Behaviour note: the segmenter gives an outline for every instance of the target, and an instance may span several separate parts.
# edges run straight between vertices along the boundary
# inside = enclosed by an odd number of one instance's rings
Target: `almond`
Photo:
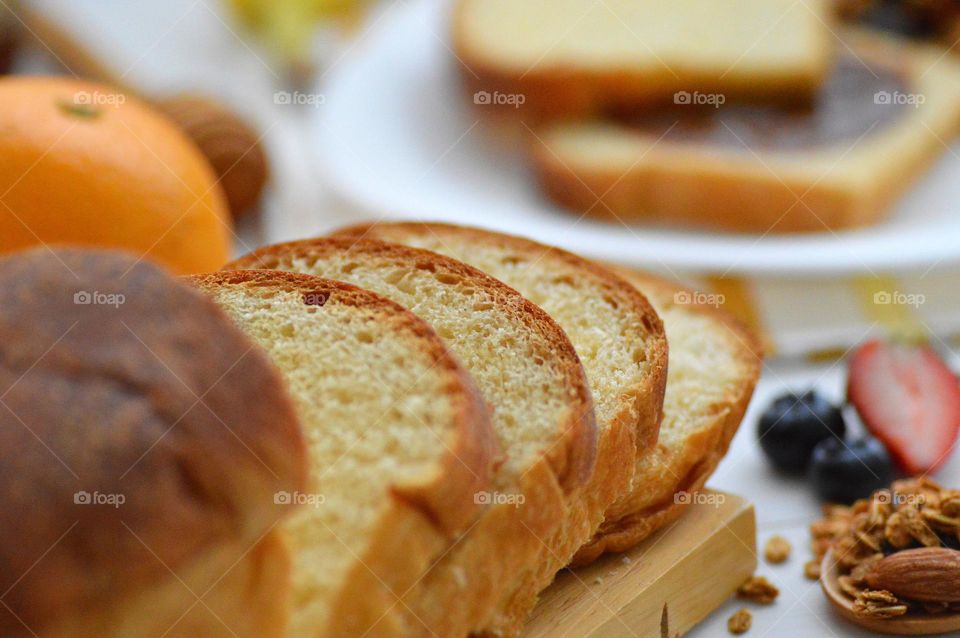
[[[960,551],[941,547],[906,550],[894,553],[880,560],[866,576],[866,581],[872,589],[886,590],[901,598],[921,602],[944,603],[960,602]]]

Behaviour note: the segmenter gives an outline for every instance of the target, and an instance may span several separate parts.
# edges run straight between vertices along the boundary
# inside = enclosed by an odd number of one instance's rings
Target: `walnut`
[[[227,108],[212,100],[191,96],[178,96],[158,102],[157,106],[191,138],[210,163],[226,196],[233,217],[238,218],[256,208],[269,177],[269,162],[260,141],[262,136],[252,126]]]
[[[821,560],[809,560],[804,565],[804,575],[807,579],[814,580],[819,580],[821,573]]]

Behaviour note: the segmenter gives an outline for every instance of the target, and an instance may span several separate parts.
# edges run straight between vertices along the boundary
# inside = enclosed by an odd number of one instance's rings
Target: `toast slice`
[[[506,599],[484,629],[494,635],[515,635],[536,602],[538,594],[570,560],[579,547],[590,540],[604,518],[604,514],[617,498],[630,491],[632,474],[640,456],[648,452],[656,443],[667,376],[667,344],[662,324],[648,301],[631,285],[603,267],[572,254],[528,240],[483,230],[436,223],[382,223],[350,227],[337,231],[337,235],[380,239],[423,248],[457,258],[507,283],[549,313],[566,332],[583,362],[595,401],[599,434],[597,464],[592,480],[577,501],[571,503],[565,521],[544,546],[537,567],[527,573],[510,598]]]
[[[293,611],[287,635],[305,638],[312,636],[409,636],[406,620],[395,603],[395,592],[408,590],[482,512],[474,494],[489,489],[496,449],[487,411],[469,376],[427,324],[398,305],[368,291],[306,275],[266,271],[237,271],[194,276],[191,281],[215,300],[253,340],[261,345],[284,374],[307,434],[311,468],[310,488],[304,493],[277,493],[277,507],[300,506],[283,528],[293,547]]]
[[[465,364],[492,409],[492,423],[505,458],[494,476],[492,491],[477,498],[490,506],[478,521],[414,588],[395,592],[410,623],[420,622],[420,629],[410,631],[409,636],[461,636],[484,627],[488,616],[516,587],[522,575],[537,568],[544,542],[562,525],[570,507],[592,475],[596,450],[595,416],[584,371],[565,333],[544,311],[501,282],[465,264],[432,252],[381,242],[330,237],[266,247],[232,264],[228,268],[266,267],[322,275],[363,286],[404,305],[429,322]]]
[[[762,107],[726,106],[719,109],[692,110],[685,106],[665,113],[562,123],[541,129],[530,143],[533,166],[545,195],[574,214],[627,223],[641,221],[701,226],[740,232],[806,232],[862,226],[879,220],[901,194],[946,147],[960,127],[960,63],[938,46],[917,44],[886,35],[862,31],[845,33],[847,50],[809,111],[795,112]]]
[[[634,546],[662,527],[677,519],[691,500],[688,496],[700,490],[726,452],[750,401],[762,367],[762,348],[757,338],[728,314],[700,301],[700,295],[661,278],[618,267],[617,272],[646,295],[662,318],[670,345],[669,370],[660,439],[656,447],[637,464],[633,491],[618,501],[590,544],[579,551],[574,562],[579,565],[591,562],[605,552],[623,551]]]
[[[711,0],[607,0],[595,4],[576,0],[459,0],[453,16],[452,39],[462,78],[475,103],[485,109],[519,115],[526,120],[588,117],[614,109],[639,109],[673,102],[685,94],[694,103],[702,96],[721,96],[726,102],[767,100],[792,104],[809,98],[826,77],[832,59],[831,4],[828,0],[739,0],[730,3]]]

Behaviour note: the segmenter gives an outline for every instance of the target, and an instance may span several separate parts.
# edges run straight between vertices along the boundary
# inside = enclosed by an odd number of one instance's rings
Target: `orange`
[[[183,274],[216,270],[230,258],[232,230],[224,195],[208,162],[185,134],[143,102],[105,86],[61,77],[7,77],[0,79],[0,254],[40,244],[65,244],[122,248]]]

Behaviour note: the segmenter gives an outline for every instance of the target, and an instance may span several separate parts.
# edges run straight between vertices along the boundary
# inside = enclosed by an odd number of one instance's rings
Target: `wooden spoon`
[[[838,582],[839,572],[830,549],[824,557],[821,567],[820,583],[826,596],[839,614],[848,620],[874,632],[888,634],[905,636],[942,634],[951,632],[960,631],[960,613],[953,612],[937,614],[931,614],[912,611],[903,616],[890,618],[872,617],[855,614],[853,610],[853,600],[843,593]]]

